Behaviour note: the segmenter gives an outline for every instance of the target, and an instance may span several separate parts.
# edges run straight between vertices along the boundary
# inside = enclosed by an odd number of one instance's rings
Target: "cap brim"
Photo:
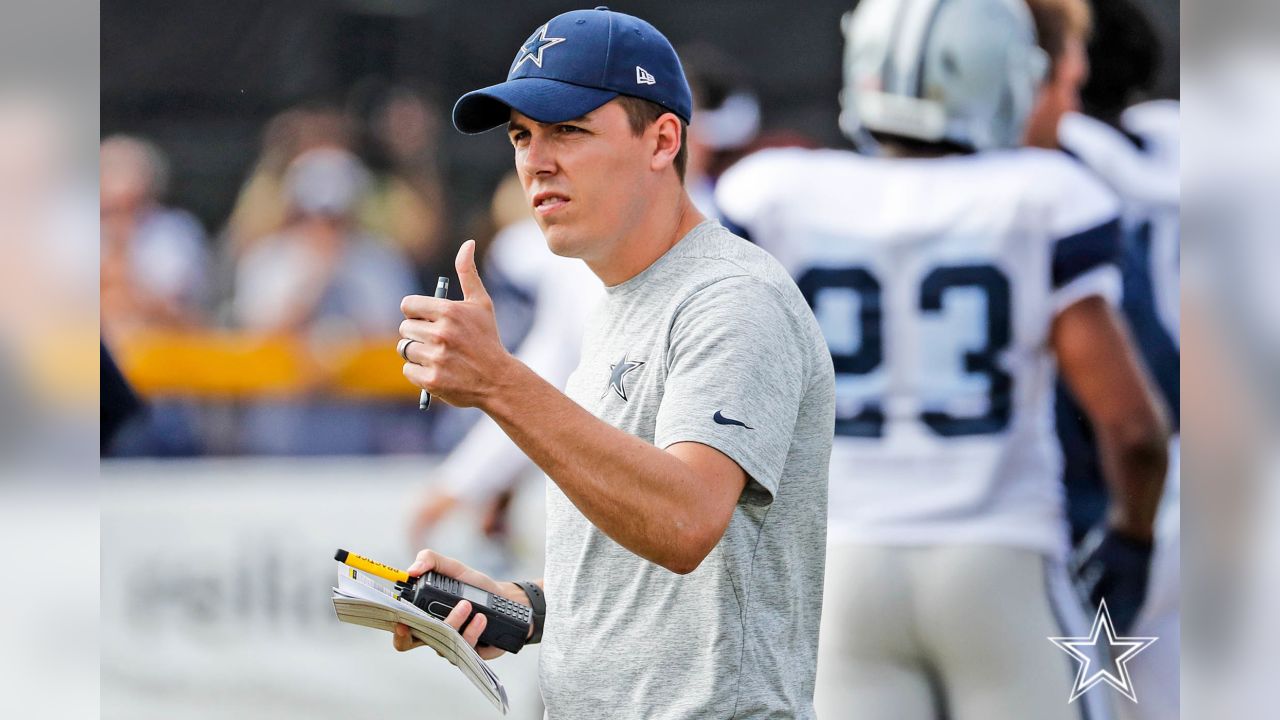
[[[523,77],[467,93],[458,100],[453,109],[452,117],[455,128],[464,133],[471,134],[481,133],[508,122],[513,109],[539,122],[546,123],[562,122],[582,117],[618,96],[617,92],[580,86],[548,78]]]

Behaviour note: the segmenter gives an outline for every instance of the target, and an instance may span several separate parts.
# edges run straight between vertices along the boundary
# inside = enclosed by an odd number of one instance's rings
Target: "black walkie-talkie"
[[[460,600],[469,600],[473,609],[467,623],[471,622],[477,613],[485,614],[487,622],[478,642],[516,654],[524,645],[532,623],[532,608],[432,571],[418,578],[413,584],[399,583],[401,597],[433,616],[443,620]]]

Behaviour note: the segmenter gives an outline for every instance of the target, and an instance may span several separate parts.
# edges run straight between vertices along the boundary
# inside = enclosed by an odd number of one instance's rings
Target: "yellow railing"
[[[126,378],[139,393],[153,397],[190,397],[206,399],[240,399],[293,397],[319,393],[355,399],[397,399],[414,396],[415,391],[401,373],[402,361],[395,352],[397,338],[319,346],[291,337],[266,337],[230,331],[137,333],[112,344],[112,351]]]

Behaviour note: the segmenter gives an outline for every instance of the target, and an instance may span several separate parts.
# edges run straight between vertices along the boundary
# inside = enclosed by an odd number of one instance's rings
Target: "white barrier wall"
[[[256,459],[103,463],[101,530],[101,705],[103,718],[185,718],[366,718],[400,712],[405,717],[477,719],[501,716],[453,667],[426,648],[403,654],[392,649],[390,635],[337,622],[328,597],[337,572],[332,553],[339,546],[394,565],[407,566],[414,555],[406,534],[408,503],[426,483],[433,460],[420,458]],[[516,504],[516,546],[532,551],[519,569],[496,567],[498,554],[477,536],[473,516],[457,518],[435,532],[431,545],[501,576],[537,577],[541,545],[541,487],[529,487]],[[493,662],[508,691],[512,718],[540,718],[535,646]]]

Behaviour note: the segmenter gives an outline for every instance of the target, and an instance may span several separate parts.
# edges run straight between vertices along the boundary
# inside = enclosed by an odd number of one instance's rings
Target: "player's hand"
[[[403,373],[413,384],[452,405],[460,407],[482,406],[486,398],[495,394],[497,383],[509,374],[505,371],[517,362],[502,346],[491,300],[481,281],[474,259],[475,243],[470,239],[459,249],[455,266],[463,294],[462,302],[416,295],[403,298],[401,309],[406,319],[400,325],[400,338],[413,340],[404,351],[408,360],[403,367]]]
[[[513,583],[499,583],[485,574],[471,568],[455,559],[444,556],[429,549],[424,549],[418,553],[416,561],[405,570],[412,577],[418,577],[431,570],[462,582],[521,603],[527,603],[528,599],[520,588]],[[488,622],[484,614],[478,614],[462,629],[472,611],[471,602],[462,599],[443,621],[461,633],[463,637],[484,660],[494,659],[506,653],[501,649],[486,645],[478,645],[479,638]],[[393,645],[399,651],[406,651],[426,644],[413,637],[408,626],[397,622],[393,637]]]
[[[443,490],[432,488],[422,495],[413,510],[410,524],[409,535],[410,545],[414,547],[421,547],[425,540],[428,533],[443,519],[456,509],[459,504],[459,499],[453,494]]]
[[[1098,527],[1091,531],[1080,544],[1075,554],[1073,570],[1078,584],[1092,606],[1096,608],[1104,598],[1117,633],[1124,634],[1131,629],[1146,598],[1153,545],[1151,541],[1129,537],[1112,528]]]

